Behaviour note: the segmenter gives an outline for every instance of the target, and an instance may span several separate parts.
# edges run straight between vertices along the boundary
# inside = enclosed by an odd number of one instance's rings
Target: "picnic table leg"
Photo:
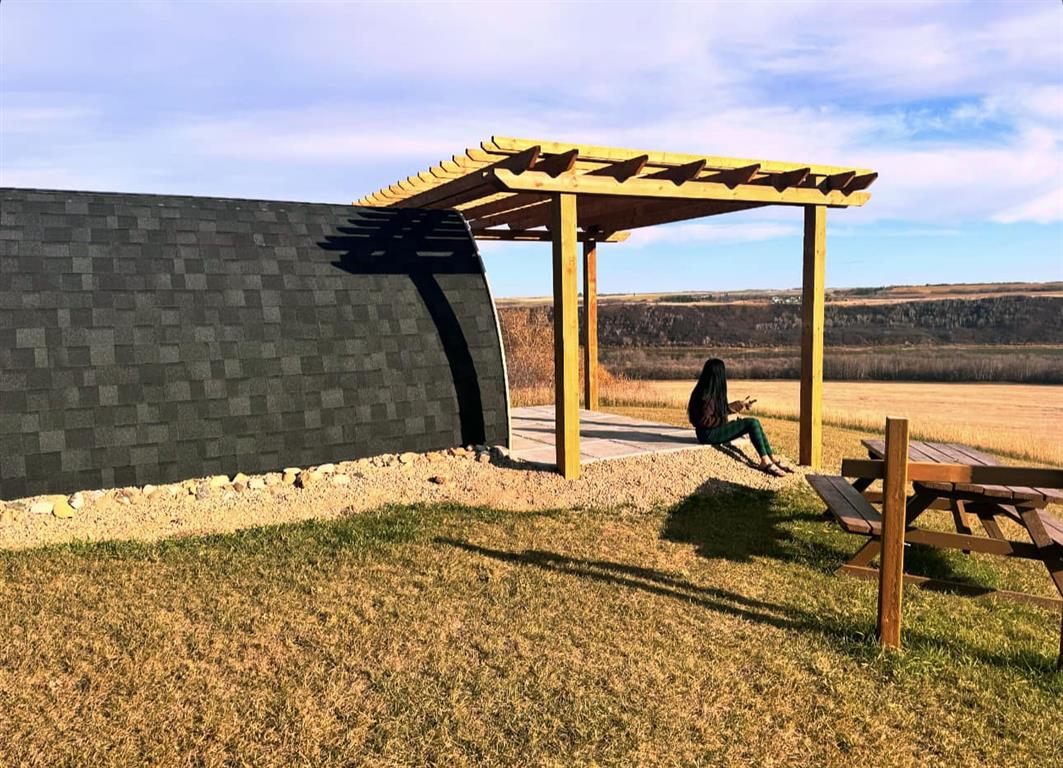
[[[960,534],[972,535],[973,531],[966,519],[966,515],[965,502],[958,499],[950,499],[950,506],[956,530]],[[970,549],[963,549],[963,553],[967,555],[971,554]]]
[[[862,546],[849,560],[838,569],[838,573],[860,573],[857,571],[850,571],[850,567],[865,568],[881,553],[881,538],[872,538]],[[917,492],[906,501],[906,527],[911,525],[933,502],[937,498],[933,495],[922,494]]]
[[[1063,556],[1059,555],[1053,539],[1048,534],[1040,518],[1037,506],[1027,505],[1016,505],[1016,509],[1028,531],[1032,540],[1044,553],[1043,561],[1059,593],[1063,598]],[[1060,651],[1057,660],[1057,669],[1063,669],[1063,611],[1061,611],[1061,624]]]
[[[850,573],[855,574],[860,572],[854,571],[850,571],[850,568],[865,568],[881,552],[881,541],[877,538],[870,538],[848,561],[838,568],[838,573]]]
[[[885,434],[885,469],[883,485],[882,542],[881,563],[879,573],[878,617],[877,627],[879,640],[882,645],[900,649],[901,645],[904,544],[907,514],[906,513],[909,441],[907,420],[887,418]]]

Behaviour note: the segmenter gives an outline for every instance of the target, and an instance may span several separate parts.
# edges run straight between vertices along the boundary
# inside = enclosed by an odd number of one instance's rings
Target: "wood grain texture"
[[[826,252],[826,208],[822,206],[809,206],[805,208],[804,221],[801,368],[799,434],[799,462],[818,470],[822,462],[822,411],[825,260]]]
[[[559,472],[567,479],[577,479],[580,473],[579,440],[578,324],[576,202],[574,195],[562,194],[556,196],[552,202],[554,330],[556,459]]]
[[[584,327],[584,400],[585,408],[596,411],[599,406],[597,312],[596,241],[588,240],[583,242],[583,285],[584,307],[583,321]]]
[[[906,512],[905,508],[908,480],[908,420],[887,418],[886,425],[886,453],[883,495],[883,517],[882,544],[878,607],[878,635],[882,645],[900,649],[901,645],[902,603],[904,576],[904,545],[906,522]]]

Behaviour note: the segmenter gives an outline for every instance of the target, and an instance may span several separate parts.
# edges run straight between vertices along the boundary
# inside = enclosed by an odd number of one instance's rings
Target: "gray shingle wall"
[[[508,414],[500,340],[479,257],[459,215],[446,212],[378,210],[332,205],[0,188],[0,498],[12,498],[39,493],[173,481],[208,474],[263,471],[405,450],[424,451],[469,442],[507,442]]]

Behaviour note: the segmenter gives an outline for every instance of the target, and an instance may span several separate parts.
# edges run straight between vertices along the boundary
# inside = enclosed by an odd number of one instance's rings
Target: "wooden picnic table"
[[[1040,560],[1044,563],[1059,593],[1063,598],[1063,522],[1045,509],[1046,505],[1063,502],[1063,493],[1056,489],[1022,486],[978,485],[944,482],[913,482],[913,493],[906,501],[906,542],[940,548]],[[866,578],[877,578],[877,570],[868,565],[881,551],[881,515],[868,505],[861,506],[850,496],[851,517],[841,516],[838,521],[850,532],[867,534],[872,537],[839,571]],[[976,449],[961,444],[912,441],[909,447],[909,461],[930,463],[999,466],[1000,462]],[[946,587],[977,594],[993,593],[1006,598],[1057,608],[1063,606],[1061,599],[1004,590],[994,590],[906,574],[906,581],[930,587]],[[951,511],[956,532],[927,529],[914,525],[930,508]],[[873,481],[859,477],[851,483],[852,490],[836,487],[837,491],[859,492],[871,502],[878,501],[882,495],[867,490]],[[1029,542],[1008,539],[999,523],[1005,519],[1015,522],[1029,537]],[[885,458],[885,441],[876,439],[862,440],[871,459]],[[984,530],[984,535],[975,534],[977,524]]]
[[[994,458],[966,445],[909,440],[907,420],[886,418],[886,440],[863,440],[870,459],[844,459],[840,475],[808,474],[806,480],[827,505],[825,517],[833,517],[845,531],[868,537],[863,546],[838,572],[879,581],[878,635],[884,646],[901,648],[902,583],[980,596],[989,595],[1060,609],[1063,603],[1061,599],[920,576],[903,572],[905,544],[1038,560],[1044,564],[1059,594],[1063,598],[1063,521],[1045,507],[1063,500],[1063,469],[1001,466]],[[956,532],[915,524],[930,509],[951,510]],[[1028,541],[1013,540],[1004,533],[1017,527],[1027,535]],[[1063,670],[1063,623],[1057,667]],[[869,486],[881,477],[884,491],[872,491]],[[980,524],[985,535],[975,534],[974,526]],[[869,565],[880,555],[881,568]],[[1001,527],[1006,519],[1016,525]]]

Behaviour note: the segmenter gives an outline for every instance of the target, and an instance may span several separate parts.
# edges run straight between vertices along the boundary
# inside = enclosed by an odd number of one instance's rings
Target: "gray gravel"
[[[734,485],[778,490],[801,482],[801,473],[777,480],[708,446],[681,451],[585,464],[580,480],[566,481],[550,470],[513,462],[498,451],[455,449],[427,454],[391,455],[304,469],[296,474],[293,468],[258,476],[201,478],[167,486],[89,491],[70,497],[79,503],[70,518],[30,512],[35,503],[45,500],[59,501],[67,497],[39,497],[0,503],[0,548],[14,549],[79,540],[156,540],[166,537],[232,531],[253,526],[341,516],[390,504],[454,502],[517,511],[571,508],[626,508],[638,510],[673,504],[696,492],[713,493]]]

